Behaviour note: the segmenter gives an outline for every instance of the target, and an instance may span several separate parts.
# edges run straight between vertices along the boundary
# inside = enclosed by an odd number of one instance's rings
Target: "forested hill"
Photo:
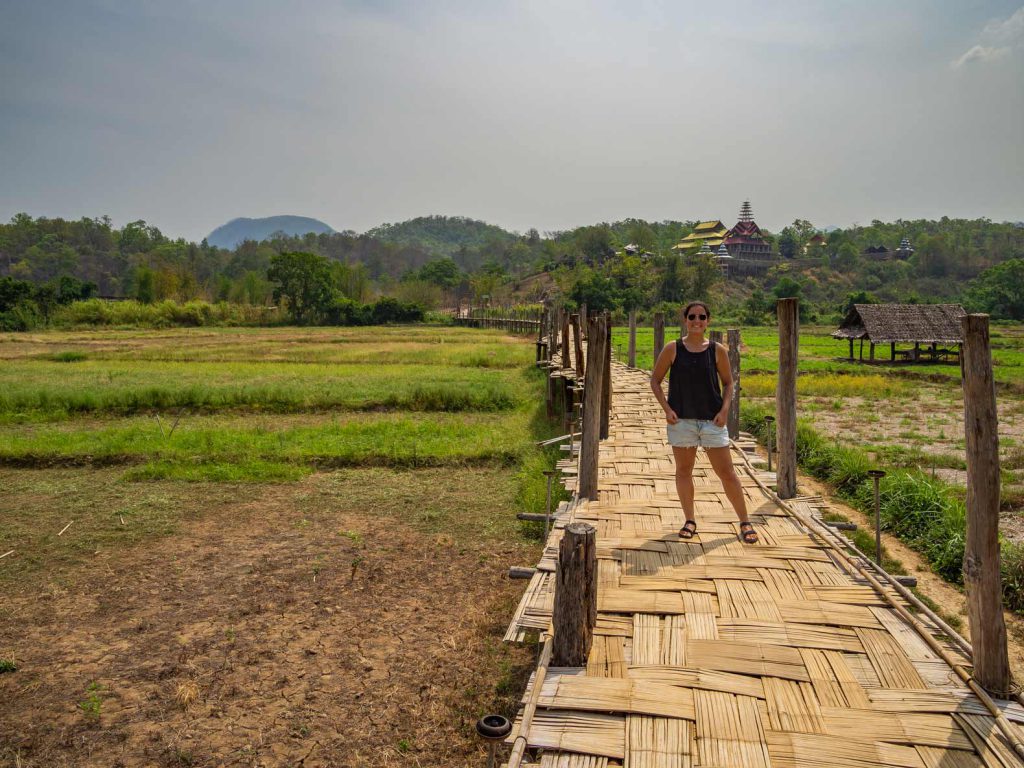
[[[434,215],[415,218],[401,223],[383,224],[368,231],[364,235],[388,242],[404,245],[415,245],[439,256],[454,256],[467,250],[492,249],[496,245],[509,245],[517,240],[518,236],[494,225],[464,217],[454,217]]]
[[[278,232],[291,236],[301,236],[307,233],[332,233],[336,231],[323,222],[313,218],[288,215],[260,218],[236,218],[213,230],[206,238],[209,245],[220,248],[233,249],[246,240],[261,241]]]

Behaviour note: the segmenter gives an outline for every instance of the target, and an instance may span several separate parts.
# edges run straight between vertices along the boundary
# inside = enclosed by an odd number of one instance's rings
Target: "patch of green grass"
[[[101,715],[104,687],[100,683],[93,681],[88,686],[86,690],[86,697],[77,705],[87,720],[91,720],[98,721]]]
[[[959,632],[963,627],[963,621],[960,616],[946,612],[932,599],[920,591],[915,587],[911,587],[911,592],[923,603],[931,610],[938,615],[953,629]]]
[[[172,478],[258,481],[265,478],[276,482],[302,473],[284,469],[284,465],[325,468],[362,465],[431,466],[470,463],[517,463],[531,443],[531,414],[523,409],[500,417],[474,413],[394,413],[327,415],[313,418],[276,419],[269,424],[241,415],[194,416],[182,420],[171,434],[146,416],[80,425],[76,422],[10,427],[0,433],[0,462],[17,466],[51,466],[57,464],[148,464],[132,473],[132,479]],[[235,465],[237,469],[227,470],[223,465]]]
[[[191,482],[256,483],[283,483],[294,482],[311,473],[315,469],[311,466],[298,465],[254,459],[244,459],[238,462],[211,462],[200,460],[193,461],[183,460],[179,461],[169,460],[151,461],[139,467],[132,468],[125,472],[123,479],[129,481],[173,480]]]
[[[67,363],[76,362],[80,362],[88,359],[88,355],[84,352],[75,350],[68,350],[50,354],[47,359],[57,362]]]
[[[13,660],[9,659],[0,659],[0,674],[16,672],[18,668],[16,664]]]
[[[189,410],[208,412],[227,409],[285,413],[325,410],[479,411],[494,412],[510,410],[525,402],[524,393],[536,390],[529,384],[537,377],[534,369],[499,370],[442,366],[395,366],[278,364],[264,363],[213,363],[205,364],[118,362],[88,360],[70,368],[59,363],[30,360],[0,366],[0,414],[25,418],[52,416],[68,418],[76,414],[127,414]]]

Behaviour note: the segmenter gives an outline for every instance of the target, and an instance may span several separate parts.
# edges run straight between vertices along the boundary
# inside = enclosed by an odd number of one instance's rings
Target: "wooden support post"
[[[589,315],[587,305],[586,303],[581,303],[579,309],[581,320],[581,327],[584,339],[588,339],[589,329]]]
[[[711,330],[708,334],[709,341],[714,344],[722,343],[722,335],[721,331],[715,330]]]
[[[736,440],[739,435],[740,393],[740,329],[728,329],[727,333],[728,345],[728,353],[731,373],[733,381],[733,395],[728,416],[727,426],[730,438]]]
[[[776,415],[778,455],[777,476],[777,493],[781,499],[793,498],[796,494],[796,390],[799,328],[799,300],[795,298],[778,299],[777,307],[779,340],[779,356]]]
[[[612,340],[612,326],[610,314],[606,310],[604,314],[606,326],[606,342],[604,360],[604,374],[602,382],[601,416],[600,433],[601,439],[608,439],[611,401],[611,374]]]
[[[580,461],[578,479],[577,496],[593,500],[598,499],[598,459],[601,417],[601,404],[603,388],[605,347],[606,343],[605,320],[602,315],[588,319],[588,342]]]
[[[967,471],[967,534],[963,568],[973,655],[974,677],[981,686],[996,696],[1008,696],[1010,680],[1006,630],[1003,617],[998,532],[1000,495],[1000,469],[998,447],[998,420],[989,339],[989,316],[982,313],[961,317],[964,341],[961,365],[964,398]]]
[[[630,310],[630,344],[626,356],[630,368],[637,368],[637,309]]]
[[[561,349],[562,353],[561,364],[561,368],[570,368],[571,359],[570,348],[570,335],[569,331],[570,325],[569,311],[564,311],[562,318],[562,340]]]
[[[664,321],[665,323],[664,313],[658,312],[654,314],[653,327],[653,334],[654,338],[653,343],[653,361],[656,362],[665,345],[664,334]],[[654,364],[652,362],[652,371]]]
[[[584,381],[585,371],[581,330],[580,314],[571,314],[571,322],[573,334],[576,363],[576,379],[577,385],[581,385]]]
[[[896,344],[895,342],[891,342],[891,358],[890,356],[891,361],[895,361],[896,357]]]
[[[854,343],[853,338],[849,338],[849,357],[850,361],[854,361]]]
[[[860,338],[859,351],[859,360],[862,361],[864,360],[863,354],[864,338],[862,337]]]
[[[591,648],[593,632],[596,623],[597,587],[596,529],[591,525],[580,522],[574,522],[567,525],[559,545],[559,554],[557,566],[553,615],[553,641],[552,664],[557,667],[586,667]]]
[[[869,361],[873,362],[875,359],[875,343],[871,341],[869,352]]]

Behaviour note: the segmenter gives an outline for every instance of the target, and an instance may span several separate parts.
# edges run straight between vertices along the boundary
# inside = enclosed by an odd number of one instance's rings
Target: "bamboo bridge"
[[[830,766],[925,768],[1003,768],[1022,765],[1024,710],[1018,700],[992,699],[971,679],[971,647],[893,578],[873,566],[821,520],[822,498],[780,499],[748,435],[733,440],[732,455],[760,541],[752,546],[739,542],[736,517],[702,450],[694,471],[698,532],[684,542],[676,534],[684,520],[675,490],[673,457],[666,440],[663,413],[649,389],[649,373],[612,362],[607,434],[598,447],[596,500],[577,494],[583,451],[571,449],[559,469],[573,499],[559,506],[542,556],[510,624],[505,640],[518,642],[539,636],[543,648],[507,742],[511,747],[510,768],[702,767],[815,768]],[[596,552],[596,615],[584,664],[558,667],[551,660],[559,548],[570,524],[592,525]],[[549,364],[552,377],[573,376],[581,347],[563,343]]]

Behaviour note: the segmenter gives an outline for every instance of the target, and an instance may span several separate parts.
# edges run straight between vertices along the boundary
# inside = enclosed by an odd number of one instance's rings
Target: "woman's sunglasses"
[[[687,316],[688,320],[693,321],[698,319],[702,321],[706,320],[708,316],[705,314],[698,314],[692,313]]]

